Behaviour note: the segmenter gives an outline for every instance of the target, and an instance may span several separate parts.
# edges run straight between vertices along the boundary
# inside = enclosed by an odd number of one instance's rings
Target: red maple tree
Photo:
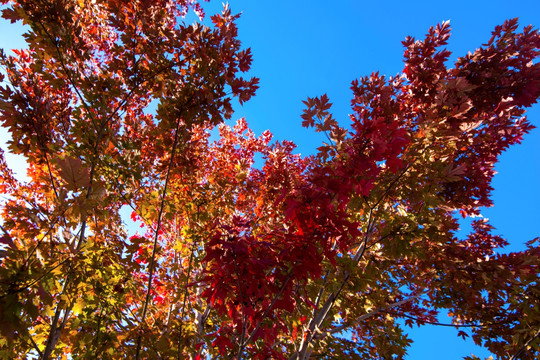
[[[232,127],[223,123],[233,115],[231,100],[244,102],[254,95],[259,80],[242,78],[251,65],[251,52],[240,47],[234,15],[227,9],[211,18],[214,26],[186,25],[181,18],[191,9],[202,15],[199,5],[193,0],[127,1],[13,0],[3,11],[3,18],[26,23],[30,28],[25,37],[29,49],[1,55],[0,119],[11,135],[9,150],[28,159],[28,182],[16,179],[0,153],[0,189],[3,193],[0,280],[0,358],[156,358],[305,359],[311,358],[402,359],[410,342],[399,319],[407,325],[437,323],[437,313],[448,309],[456,327],[471,327],[474,341],[504,359],[534,359],[539,345],[540,314],[538,280],[540,251],[536,240],[529,243],[526,251],[501,255],[495,251],[506,244],[484,219],[474,221],[470,236],[457,239],[458,216],[477,216],[481,207],[491,205],[490,186],[497,157],[533,127],[522,115],[540,97],[540,34],[529,26],[518,32],[517,19],[497,27],[488,43],[447,68],[449,53],[444,47],[451,32],[447,22],[430,29],[424,40],[406,38],[404,72],[394,78],[375,74],[352,82],[351,121],[345,126],[333,118],[327,95],[306,99],[302,125],[326,134],[328,140],[312,157],[296,155],[292,141],[273,142],[270,131],[256,137],[243,118]],[[127,205],[142,232],[129,238],[119,212]],[[217,126],[220,137],[212,142],[209,132]],[[257,154],[263,157],[263,167],[254,166]]]

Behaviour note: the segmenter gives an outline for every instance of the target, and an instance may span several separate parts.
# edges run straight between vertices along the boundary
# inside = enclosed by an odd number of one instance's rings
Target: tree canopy
[[[516,18],[496,27],[485,45],[448,66],[450,26],[446,21],[430,29],[424,39],[405,38],[403,73],[388,77],[377,73],[352,81],[351,119],[335,120],[327,94],[305,99],[301,124],[327,136],[315,155],[296,155],[292,141],[273,141],[270,130],[256,136],[243,118],[230,126],[234,100],[242,104],[255,95],[259,79],[243,76],[251,67],[251,52],[238,39],[235,16],[226,5],[222,13],[211,16],[212,25],[188,24],[183,19],[189,10],[205,16],[195,0],[88,0],[2,1],[4,19],[23,22],[31,29],[24,35],[29,49],[0,54],[0,120],[11,136],[9,151],[28,159],[28,181],[16,179],[0,149],[1,232],[0,239],[0,358],[259,359],[403,359],[410,342],[405,327],[437,322],[439,312],[449,313],[455,326],[471,328],[473,339],[501,359],[535,359],[540,347],[539,239],[530,240],[525,251],[504,254],[497,251],[508,243],[494,233],[487,219],[476,218],[467,238],[457,237],[458,217],[477,217],[481,207],[490,206],[491,182],[498,156],[533,128],[523,114],[540,97],[540,33],[529,25],[520,29]],[[119,210],[128,206],[141,232],[129,237]]]

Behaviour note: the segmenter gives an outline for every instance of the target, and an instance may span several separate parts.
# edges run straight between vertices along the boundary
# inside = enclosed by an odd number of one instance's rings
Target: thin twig
[[[188,285],[191,275],[192,268],[195,250],[196,242],[194,242],[192,246],[190,256],[186,278],[186,283],[184,287],[184,292],[181,316],[180,317],[180,321],[182,321],[184,316],[187,303],[187,298],[189,294]],[[178,341],[178,345],[177,360],[181,360],[181,343],[183,339],[182,336],[182,326],[180,326],[180,329]]]
[[[485,327],[489,327],[502,325],[507,324],[513,322],[508,320],[496,322],[480,324],[459,324],[443,323],[439,322],[420,319],[416,317],[406,314],[394,311],[390,311],[384,309],[378,312],[387,313],[396,316],[400,317],[404,317],[410,319],[423,323],[439,326],[448,327],[463,328],[480,327],[478,328]]]
[[[262,324],[270,312],[273,307],[275,303],[279,298],[283,292],[286,286],[292,277],[293,273],[292,269],[286,278],[277,294],[274,297],[272,301],[263,314],[261,318],[255,327],[246,341],[243,345],[244,348],[252,341]],[[241,355],[240,352],[239,355]]]
[[[358,317],[352,322],[347,322],[328,331],[329,334],[334,334],[339,333],[353,326],[354,326],[362,321],[367,319],[380,313],[391,313],[386,310],[397,307],[415,300],[428,293],[426,292],[394,303],[383,306],[372,311],[368,313],[362,315]]]
[[[527,349],[532,342],[536,339],[540,337],[540,329],[539,329],[534,336],[525,343],[510,359],[511,360],[515,360],[519,358]]]
[[[154,238],[152,255],[150,264],[146,295],[141,318],[141,323],[145,322],[146,315],[150,299],[150,295],[152,287],[152,282],[155,269],[155,260],[157,253],[158,241],[162,215],[164,210],[166,193],[173,164],[176,150],[178,143],[181,120],[180,115],[177,120],[174,139],[164,185],[161,196],[161,202],[157,220],[156,230]],[[138,360],[140,356],[142,334],[138,334],[137,341],[136,354],[135,359]]]
[[[237,355],[236,360],[241,360],[243,353],[245,345],[244,344],[247,324],[245,312],[244,298],[242,288],[240,282],[240,276],[238,270],[238,263],[235,256],[234,262],[235,260],[235,268],[237,279],[237,285],[240,297],[241,309],[242,315],[242,328],[240,340],[240,346]]]

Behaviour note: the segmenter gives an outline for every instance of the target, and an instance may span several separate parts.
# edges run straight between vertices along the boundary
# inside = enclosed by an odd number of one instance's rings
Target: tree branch
[[[150,295],[152,287],[152,282],[155,269],[155,260],[157,253],[158,241],[161,224],[161,220],[164,208],[166,194],[175,154],[179,139],[179,131],[181,122],[181,118],[179,115],[176,124],[175,135],[168,166],[164,185],[161,196],[161,202],[158,214],[157,222],[154,239],[152,255],[150,263],[148,280],[147,285],[147,290],[141,317],[141,323],[145,322],[146,315],[150,299]],[[137,338],[137,343],[135,359],[138,360],[140,356],[142,334],[139,334]]]
[[[512,321],[503,321],[490,323],[480,324],[457,324],[443,323],[432,321],[420,319],[416,317],[410,315],[392,311],[384,310],[379,311],[382,312],[401,317],[409,318],[410,319],[432,325],[447,327],[461,328],[482,327],[488,327],[501,325],[510,323]]]
[[[532,342],[536,339],[540,337],[540,329],[539,329],[534,336],[525,343],[510,359],[511,360],[517,360],[527,349]]]
[[[334,334],[339,333],[351,327],[356,325],[362,321],[367,319],[380,313],[385,313],[387,309],[391,309],[402,305],[408,303],[421,297],[430,292],[426,292],[394,303],[383,306],[363,315],[357,317],[354,321],[350,321],[346,322],[342,325],[336,327],[328,332],[328,334]],[[317,338],[323,338],[327,335],[325,335]]]
[[[309,358],[308,349],[310,344],[314,340],[319,329],[338,298],[349,279],[351,275],[349,272],[345,271],[345,275],[336,293],[330,294],[322,309],[316,316],[314,315],[308,326],[307,335],[303,337],[300,347],[300,350],[296,351],[289,359],[291,360],[296,359],[301,360]],[[373,215],[374,211],[388,194],[392,188],[410,168],[408,164],[401,172],[388,186],[378,200],[370,208],[366,232],[364,239],[352,259],[356,263],[358,263],[365,253],[369,239],[374,229]]]
[[[277,294],[274,297],[272,301],[263,314],[261,318],[261,319],[253,330],[250,334],[250,335],[246,341],[243,345],[244,349],[253,339],[258,331],[263,322],[266,318],[270,312],[275,303],[281,295],[283,292],[286,286],[292,277],[293,273],[292,269],[286,278]],[[239,356],[243,355],[239,352],[238,356]]]

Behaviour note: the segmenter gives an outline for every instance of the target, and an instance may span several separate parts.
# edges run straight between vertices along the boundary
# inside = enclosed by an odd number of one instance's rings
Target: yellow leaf
[[[84,307],[85,304],[83,299],[82,298],[78,298],[75,303],[73,307],[73,312],[76,316],[77,315],[81,312]]]
[[[44,311],[45,312],[43,312],[45,316],[53,316],[55,312],[53,308],[54,307],[49,306],[45,306]]]

